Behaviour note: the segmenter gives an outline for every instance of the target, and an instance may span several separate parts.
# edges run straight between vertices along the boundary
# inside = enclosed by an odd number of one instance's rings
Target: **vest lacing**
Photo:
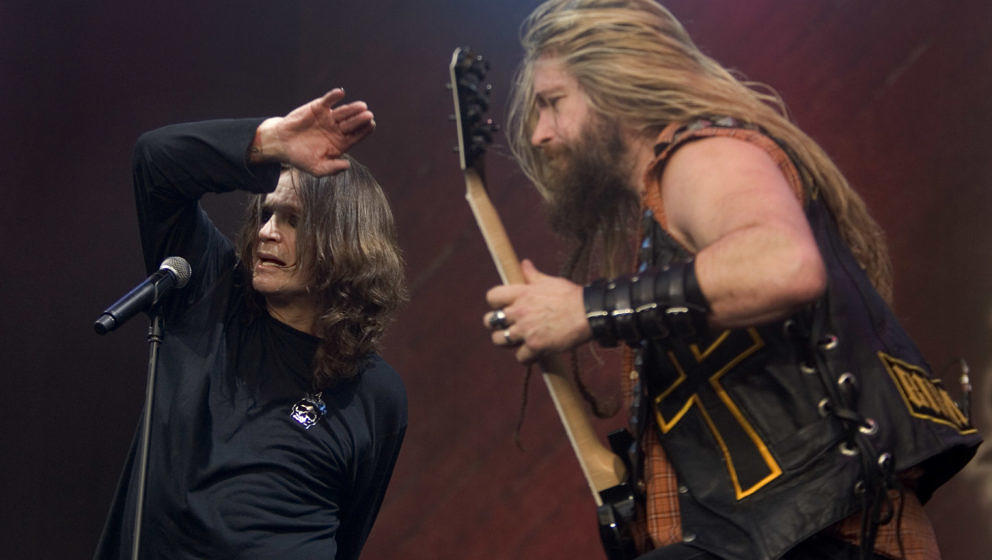
[[[837,419],[843,428],[844,436],[836,450],[847,458],[860,458],[862,478],[856,482],[852,490],[862,501],[862,520],[859,538],[860,558],[864,560],[872,558],[879,526],[889,523],[896,517],[900,521],[903,500],[899,499],[898,513],[889,494],[890,490],[897,490],[901,496],[905,490],[895,475],[895,459],[891,451],[880,452],[871,439],[880,431],[876,421],[858,412],[859,385],[855,374],[846,371],[837,375],[828,364],[828,356],[839,351],[841,342],[837,335],[825,331],[823,323],[827,315],[824,309],[814,309],[812,329],[807,334],[794,320],[785,321],[786,334],[805,338],[808,357],[799,368],[805,373],[818,375],[826,395],[818,403],[819,414]],[[820,301],[815,306],[825,306],[826,302]],[[903,545],[899,539],[900,551]]]

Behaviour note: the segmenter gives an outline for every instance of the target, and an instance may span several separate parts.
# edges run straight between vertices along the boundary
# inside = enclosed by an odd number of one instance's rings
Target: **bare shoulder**
[[[691,141],[677,149],[671,157],[666,167],[663,181],[674,181],[690,179],[701,179],[727,173],[738,175],[742,173],[763,171],[781,175],[773,158],[762,148],[748,141],[731,137],[710,137]]]
[[[772,223],[783,220],[797,222],[803,219],[800,200],[773,158],[762,148],[746,141],[728,137],[713,137],[693,141],[679,148],[671,157],[661,178],[662,196],[674,235],[691,247],[700,248],[731,231],[759,222]]]

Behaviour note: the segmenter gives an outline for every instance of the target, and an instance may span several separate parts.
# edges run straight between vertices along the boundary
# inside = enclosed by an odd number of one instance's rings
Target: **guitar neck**
[[[551,355],[540,360],[543,378],[597,505],[603,505],[599,492],[622,483],[626,476],[625,467],[621,459],[601,443],[590,422],[585,409],[585,404],[568,375],[560,355]],[[473,167],[465,170],[466,186],[466,197],[504,284],[525,283],[520,263],[497,213],[489,198],[480,175]]]

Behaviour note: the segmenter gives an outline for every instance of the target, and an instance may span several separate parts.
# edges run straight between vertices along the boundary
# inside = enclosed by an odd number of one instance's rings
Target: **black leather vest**
[[[799,542],[870,505],[900,473],[918,465],[922,472],[915,489],[922,501],[967,463],[982,440],[942,387],[931,377],[929,367],[843,242],[826,207],[816,199],[807,204],[807,215],[829,275],[826,294],[787,320],[758,327],[706,333],[693,340],[644,341],[639,348],[646,425],[653,424],[678,478],[683,539],[724,558],[735,560],[777,559]],[[641,264],[659,267],[691,256],[653,220],[647,220]]]

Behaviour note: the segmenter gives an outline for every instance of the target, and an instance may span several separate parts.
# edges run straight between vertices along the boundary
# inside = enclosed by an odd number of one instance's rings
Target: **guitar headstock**
[[[485,118],[489,105],[489,97],[493,86],[484,82],[489,66],[488,61],[467,47],[455,48],[449,67],[454,106],[454,116],[457,126],[459,143],[458,148],[462,170],[480,166],[481,158],[492,139],[492,134],[499,128],[491,119]]]

